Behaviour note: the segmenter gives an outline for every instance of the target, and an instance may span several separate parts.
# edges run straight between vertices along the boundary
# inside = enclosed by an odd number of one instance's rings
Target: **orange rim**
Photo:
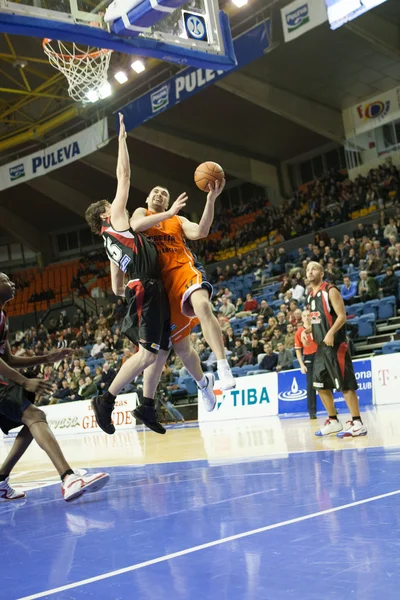
[[[65,60],[73,60],[75,59],[82,60],[89,57],[94,59],[101,55],[109,52],[113,52],[113,50],[105,49],[100,49],[96,51],[83,54],[75,55],[74,56],[66,54],[58,53],[49,45],[53,40],[49,38],[45,38],[42,42],[43,48],[47,48],[54,55],[62,58]]]

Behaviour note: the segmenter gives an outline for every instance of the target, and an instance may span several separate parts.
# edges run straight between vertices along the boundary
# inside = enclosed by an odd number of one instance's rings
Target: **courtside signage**
[[[108,143],[107,123],[107,119],[102,119],[93,125],[65,139],[42,150],[19,159],[18,160],[0,167],[0,191],[25,182],[48,173],[82,158],[104,146]]]
[[[269,373],[267,374],[242,377],[236,379],[236,388],[227,392],[222,392],[218,387],[218,381],[215,385],[215,390],[217,398],[217,404],[213,412],[209,413],[205,411],[202,400],[199,394],[199,406],[198,410],[200,422],[208,422],[247,418],[259,418],[276,415],[278,414],[277,383],[277,373]]]

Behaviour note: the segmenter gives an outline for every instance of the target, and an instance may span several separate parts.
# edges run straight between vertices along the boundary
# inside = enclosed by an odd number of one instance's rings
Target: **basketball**
[[[199,165],[196,170],[194,174],[194,180],[196,184],[199,189],[205,192],[209,192],[208,186],[210,182],[212,183],[217,180],[222,181],[224,177],[224,172],[221,166],[216,163],[211,161],[207,161]]]

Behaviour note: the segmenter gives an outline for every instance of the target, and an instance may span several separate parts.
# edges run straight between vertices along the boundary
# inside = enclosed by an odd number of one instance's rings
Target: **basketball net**
[[[66,44],[60,41],[55,41],[47,38],[43,40],[43,50],[48,57],[51,65],[62,73],[67,78],[69,86],[68,93],[72,99],[86,103],[92,101],[89,95],[97,94],[101,97],[100,89],[108,83],[107,76],[112,50],[104,49],[96,49],[91,47],[83,48],[78,47],[75,43],[70,43]]]

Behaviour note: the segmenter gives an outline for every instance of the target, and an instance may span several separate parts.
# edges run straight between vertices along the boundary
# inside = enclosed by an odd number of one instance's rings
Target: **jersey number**
[[[104,242],[108,256],[115,262],[119,265],[119,263],[122,257],[122,251],[117,244],[113,244],[110,238],[106,238]]]

